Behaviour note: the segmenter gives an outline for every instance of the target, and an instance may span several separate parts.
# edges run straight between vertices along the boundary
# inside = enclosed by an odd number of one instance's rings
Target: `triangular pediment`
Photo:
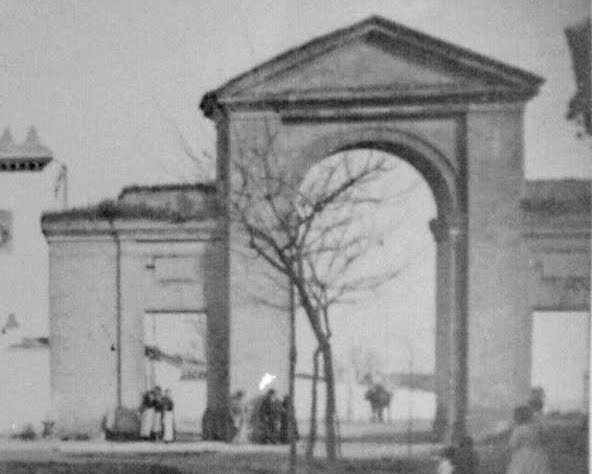
[[[406,89],[442,85],[449,86],[454,84],[461,85],[480,84],[479,80],[471,80],[468,75],[462,75],[460,71],[446,71],[444,65],[434,65],[408,56],[394,48],[390,51],[387,44],[380,44],[367,38],[363,38],[353,41],[345,47],[337,48],[300,64],[300,67],[282,71],[238,93],[273,94],[320,91],[389,89]]]
[[[372,17],[348,28],[331,33],[293,49],[237,77],[204,97],[202,107],[207,115],[208,101],[214,100],[220,103],[254,103],[258,101],[339,100],[352,100],[370,98],[385,100],[422,96],[489,96],[497,94],[513,94],[520,98],[533,97],[543,80],[534,75],[399,25],[379,17]]]

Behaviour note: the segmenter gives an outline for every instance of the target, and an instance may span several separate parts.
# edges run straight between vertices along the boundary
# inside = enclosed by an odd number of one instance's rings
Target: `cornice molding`
[[[362,103],[417,104],[436,102],[489,103],[526,101],[534,96],[544,81],[539,76],[403,26],[384,18],[374,16],[353,25],[322,36],[283,53],[230,80],[220,87],[204,95],[200,107],[206,116],[215,120],[220,111],[233,108],[280,108],[295,104],[315,104],[320,103],[333,106],[357,101]],[[265,85],[281,77],[285,77],[325,55],[346,50],[352,44],[361,40],[387,51],[395,57],[407,54],[406,61],[440,70],[460,79],[455,82],[439,82],[435,84],[414,84],[413,80],[407,82],[388,84],[390,76],[385,78],[386,84],[358,87],[339,87],[308,88],[298,85],[296,90],[265,91]]]

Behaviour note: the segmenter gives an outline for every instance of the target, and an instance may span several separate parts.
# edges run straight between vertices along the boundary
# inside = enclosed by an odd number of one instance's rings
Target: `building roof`
[[[241,104],[272,103],[331,100],[335,103],[341,100],[351,101],[355,99],[397,103],[406,99],[413,101],[441,97],[483,101],[497,100],[501,97],[528,99],[537,93],[543,79],[533,74],[406,27],[378,16],[372,16],[351,26],[329,33],[283,53],[230,80],[220,87],[204,95],[200,106],[206,116],[210,117],[218,104]]]
[[[178,223],[186,221],[198,221],[217,216],[217,209],[216,200],[212,198],[216,191],[215,185],[211,183],[187,184],[167,184],[148,186],[135,185],[124,188],[120,194],[118,200],[106,200],[94,205],[84,207],[44,213],[42,217],[42,223],[80,220],[103,221],[112,221],[117,219],[126,220],[132,220],[136,219]],[[155,202],[133,201],[129,199],[135,194],[148,194],[152,196],[168,192],[196,192],[207,195],[211,198],[204,200],[201,204],[182,208],[178,206],[168,206],[163,202]]]
[[[13,137],[9,128],[5,128],[0,139],[0,172],[31,171],[41,171],[53,158],[53,154],[51,150],[42,144],[34,127],[31,127],[28,132],[25,141],[19,144],[15,142]]]
[[[592,210],[592,181],[589,179],[563,179],[559,180],[532,180],[526,182],[525,196],[522,200],[522,208],[528,212],[552,214],[569,213],[585,213],[589,214]]]
[[[164,221],[169,221],[180,220],[173,211],[148,207],[139,205],[131,205],[112,200],[105,200],[95,205],[52,212],[45,212],[42,217],[42,222],[50,222],[71,221],[83,219],[95,221],[112,221],[116,219],[140,219]]]
[[[129,194],[148,193],[183,191],[197,191],[209,194],[216,192],[216,184],[212,182],[213,183],[179,183],[167,184],[145,185],[133,185],[124,187],[117,198],[121,200],[125,196]]]

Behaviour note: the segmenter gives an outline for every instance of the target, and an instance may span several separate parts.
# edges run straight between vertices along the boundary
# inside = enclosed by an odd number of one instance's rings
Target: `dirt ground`
[[[99,458],[80,457],[51,461],[14,461],[0,464],[0,473],[72,474],[76,473],[103,474],[135,473],[168,474],[202,473],[207,474],[223,474],[246,473],[268,474],[287,472],[287,457],[268,454],[233,455],[218,453],[203,453],[187,455],[143,456],[124,456],[107,459],[103,456]],[[386,460],[376,460],[340,461],[334,472],[339,473],[407,473],[414,474],[433,473],[435,468],[433,460]],[[313,472],[324,473],[329,472],[321,459],[314,464]],[[309,472],[300,458],[298,473]]]
[[[98,454],[58,452],[54,450],[18,452],[8,453],[0,449],[0,473],[70,474],[78,473],[101,474],[145,473],[154,474],[174,474],[197,473],[212,474],[255,473],[259,474],[287,472],[288,462],[286,451],[276,452],[214,452],[210,451],[196,452],[170,452],[161,454],[125,452],[103,452]],[[588,442],[587,433],[580,424],[558,419],[552,426],[547,447],[553,466],[553,474],[588,474]],[[334,472],[368,474],[390,473],[435,474],[435,459],[423,455],[410,459],[398,458],[356,459],[340,460]],[[496,439],[477,445],[480,461],[479,474],[503,474],[508,461],[507,436],[501,436]],[[314,472],[329,473],[323,459],[315,459]],[[304,460],[300,457],[298,473],[309,472],[304,465]]]
[[[257,453],[244,454],[214,453],[172,453],[157,455],[118,454],[114,455],[72,455],[43,460],[27,459],[0,462],[0,473],[29,474],[72,474],[76,473],[109,474],[129,473],[170,474],[200,473],[209,474],[255,473],[260,474],[287,472],[287,456],[283,454]],[[435,473],[435,460],[422,458],[411,460],[400,459],[356,460],[341,460],[334,472],[341,473],[360,473],[369,474],[389,473],[430,474]],[[560,451],[554,449],[550,450],[555,474],[588,474],[587,454],[570,449]],[[478,446],[481,461],[480,474],[504,474],[507,461],[507,455],[503,446]],[[319,459],[315,463],[313,472],[324,473],[329,472],[323,460]],[[299,459],[299,473],[308,472],[304,465],[303,459]]]

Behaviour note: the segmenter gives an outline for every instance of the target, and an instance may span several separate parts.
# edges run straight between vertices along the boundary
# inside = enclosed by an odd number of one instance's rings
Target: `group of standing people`
[[[275,390],[269,389],[261,402],[258,415],[259,421],[263,428],[263,444],[285,444],[289,443],[289,431],[290,401],[289,396],[285,395],[283,399],[279,399],[276,394]],[[293,423],[296,438],[298,437],[295,423]]]
[[[161,387],[156,386],[143,394],[140,410],[141,414],[140,437],[145,440],[170,442],[174,441],[175,435],[174,410],[174,404],[170,390],[166,389],[163,394]]]
[[[262,396],[254,400],[251,404],[247,404],[244,398],[244,392],[238,390],[231,398],[231,411],[236,433],[234,441],[240,443],[252,442],[260,444],[287,444],[290,440],[289,432],[290,400],[288,395],[279,400],[274,389],[270,389]],[[298,434],[295,419],[292,424],[293,433],[297,440]]]

